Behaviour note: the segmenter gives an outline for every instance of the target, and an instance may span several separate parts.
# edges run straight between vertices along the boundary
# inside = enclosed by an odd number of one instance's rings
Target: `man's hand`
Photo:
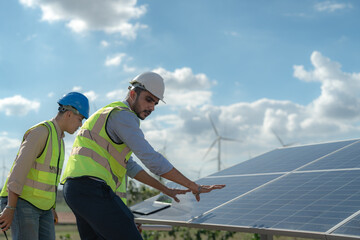
[[[140,223],[135,223],[138,230],[141,235],[142,232],[142,224]]]
[[[192,190],[193,195],[194,194],[197,201],[200,201],[200,193],[206,193],[210,192],[215,189],[221,189],[225,187],[227,185],[198,185],[197,191]]]
[[[184,194],[191,191],[189,190],[191,189],[187,189],[183,190],[179,189],[167,188],[163,193],[174,199],[176,202],[180,202],[180,200],[175,196],[179,194]]]
[[[166,195],[172,198],[177,202],[181,201],[175,196],[179,194],[184,194],[191,191],[188,189],[184,190],[178,189],[169,188],[154,178],[149,175],[146,171],[142,170],[138,172],[138,173],[135,177],[135,179],[156,189],[160,191]]]
[[[57,213],[53,207],[52,211],[54,219],[54,224],[57,224],[58,222],[58,217]]]
[[[9,229],[12,223],[12,222],[14,215],[14,211],[16,210],[9,208],[4,208],[0,215],[0,227],[2,231],[5,231]]]

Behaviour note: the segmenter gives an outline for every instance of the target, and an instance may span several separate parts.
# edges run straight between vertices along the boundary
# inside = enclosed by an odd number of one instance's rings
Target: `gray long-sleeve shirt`
[[[111,139],[116,143],[120,143],[124,142],[142,162],[151,172],[157,175],[161,175],[170,171],[174,166],[162,155],[153,149],[153,148],[145,138],[143,133],[139,126],[140,120],[135,114],[128,111],[122,111],[114,110],[109,116],[107,124],[106,129]],[[127,166],[127,175],[132,178],[136,176],[138,172],[142,170],[142,167],[139,165],[130,157]],[[125,100],[123,103],[129,106]]]

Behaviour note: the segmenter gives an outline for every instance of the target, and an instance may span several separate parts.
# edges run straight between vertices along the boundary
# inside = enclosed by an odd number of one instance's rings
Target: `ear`
[[[70,118],[73,113],[74,112],[68,111],[66,111],[65,114],[66,117],[69,118]]]
[[[133,90],[131,90],[130,93],[130,98],[133,102],[136,98],[136,92]]]

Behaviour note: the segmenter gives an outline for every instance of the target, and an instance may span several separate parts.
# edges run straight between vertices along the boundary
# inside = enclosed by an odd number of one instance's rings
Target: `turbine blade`
[[[274,134],[282,146],[285,147],[285,145],[281,139],[272,128],[273,135]]]
[[[296,142],[292,142],[292,143],[285,144],[284,147],[287,147],[292,146],[298,144]]]
[[[209,114],[209,118],[212,126],[217,136],[219,136],[219,134],[212,119],[210,115]]]
[[[240,142],[244,142],[242,140],[230,138],[225,137],[221,137],[221,140],[231,141]]]
[[[206,153],[203,158],[204,160],[205,158],[210,151],[216,143],[218,139],[215,139],[208,149]]]

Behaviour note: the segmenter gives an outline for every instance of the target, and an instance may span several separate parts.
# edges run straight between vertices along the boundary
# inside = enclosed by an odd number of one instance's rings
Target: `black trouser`
[[[98,181],[87,177],[81,177],[79,178],[73,178],[66,181],[63,188],[65,200],[74,213],[76,217],[77,224],[81,239],[91,240],[100,239],[112,240],[119,239],[140,240],[142,238],[135,224],[133,215],[129,209],[117,195],[112,190],[105,182]]]

